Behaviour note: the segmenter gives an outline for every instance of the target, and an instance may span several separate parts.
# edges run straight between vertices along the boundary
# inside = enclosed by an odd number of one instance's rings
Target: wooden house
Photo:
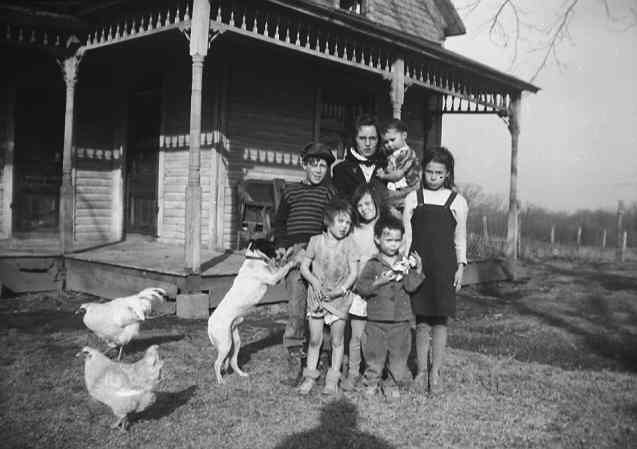
[[[71,260],[79,252],[145,235],[150,243],[178,248],[176,274],[200,279],[211,256],[236,247],[243,225],[242,193],[247,184],[267,202],[274,178],[292,182],[302,177],[298,150],[311,140],[330,142],[338,153],[347,143],[356,114],[369,111],[382,119],[401,116],[409,125],[411,145],[419,149],[440,143],[442,113],[495,114],[508,118],[512,136],[513,162],[517,152],[517,115],[523,91],[536,92],[535,86],[450,51],[443,46],[446,38],[466,32],[450,0],[130,0],[67,2],[13,1],[0,4],[0,52],[4,66],[0,73],[0,235],[6,257],[21,245],[35,251],[53,243],[53,255]],[[512,172],[512,227],[516,220],[516,179]],[[154,258],[141,252],[136,259]]]

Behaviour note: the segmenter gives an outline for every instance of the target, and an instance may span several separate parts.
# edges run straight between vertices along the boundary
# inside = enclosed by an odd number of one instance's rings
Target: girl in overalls
[[[456,304],[456,293],[461,287],[464,268],[466,264],[466,224],[468,209],[466,200],[454,190],[454,157],[444,146],[424,151],[423,164],[422,188],[410,193],[406,198],[403,218],[405,229],[405,249],[418,252],[423,261],[423,272],[426,276],[424,283],[412,296],[412,305],[416,320],[416,350],[418,371],[415,380],[417,385],[428,386],[430,393],[437,393],[441,391],[440,371],[443,361],[446,347],[448,318],[455,316]]]

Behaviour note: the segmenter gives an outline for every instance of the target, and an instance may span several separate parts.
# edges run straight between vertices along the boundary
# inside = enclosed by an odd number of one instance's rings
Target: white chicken
[[[162,367],[164,362],[160,359],[157,345],[152,345],[146,351],[143,358],[133,364],[114,362],[96,349],[86,346],[77,355],[85,354],[85,383],[90,396],[102,403],[110,407],[117,419],[111,427],[125,431],[129,425],[128,415],[134,412],[138,413],[146,409],[154,403],[156,399],[155,389],[159,383]]]
[[[139,334],[140,323],[148,317],[155,303],[163,302],[167,292],[160,288],[147,288],[132,296],[117,298],[109,302],[103,303],[85,303],[81,305],[76,313],[85,312],[83,319],[84,324],[111,348],[119,348],[118,360],[121,359],[123,347]]]

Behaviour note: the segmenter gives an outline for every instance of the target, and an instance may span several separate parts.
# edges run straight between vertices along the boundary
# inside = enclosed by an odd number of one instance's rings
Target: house
[[[5,242],[55,240],[63,257],[80,249],[122,241],[133,235],[147,235],[155,243],[184,247],[182,272],[198,277],[202,272],[202,252],[236,248],[241,225],[238,188],[247,181],[298,180],[302,175],[298,150],[309,141],[321,139],[332,144],[337,151],[347,143],[355,115],[367,111],[383,119],[399,116],[409,124],[411,145],[418,149],[441,143],[442,113],[490,113],[509,118],[514,161],[517,153],[517,116],[523,91],[536,92],[538,87],[445,49],[445,39],[466,31],[450,0],[126,0],[53,3],[25,0],[13,0],[0,4],[0,53],[2,57],[0,115],[0,236]],[[515,179],[512,175],[512,212],[509,226],[516,224]]]

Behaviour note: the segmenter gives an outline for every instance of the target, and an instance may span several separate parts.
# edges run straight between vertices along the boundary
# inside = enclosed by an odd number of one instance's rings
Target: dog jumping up
[[[273,242],[263,239],[257,239],[249,242],[245,255],[245,259],[231,287],[210,317],[208,323],[208,333],[210,340],[217,350],[217,356],[214,366],[217,382],[223,384],[222,372],[227,370],[229,364],[236,373],[244,377],[249,375],[238,367],[238,355],[241,343],[238,326],[243,320],[243,316],[261,301],[267,290],[268,286],[274,285],[284,278],[290,269],[299,264],[302,256],[302,250],[292,255],[288,254],[280,261],[275,260],[275,250]],[[287,260],[284,265],[276,266]]]

